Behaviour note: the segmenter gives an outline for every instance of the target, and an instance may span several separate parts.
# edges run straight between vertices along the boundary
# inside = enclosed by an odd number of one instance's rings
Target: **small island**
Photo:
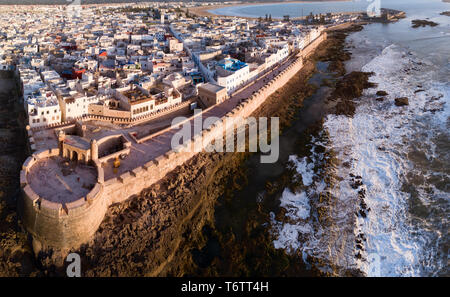
[[[442,12],[440,15],[450,16],[450,11],[444,11],[446,12]]]
[[[423,20],[415,19],[417,20],[412,20],[412,27],[414,28],[430,26],[433,27],[437,26],[440,24],[431,21]]]

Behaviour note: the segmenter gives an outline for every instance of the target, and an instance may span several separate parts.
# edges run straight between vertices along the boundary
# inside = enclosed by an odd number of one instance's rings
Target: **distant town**
[[[313,16],[302,21],[291,22],[288,15],[282,20],[276,20],[269,16],[255,20],[219,17],[198,17],[188,11],[192,4],[182,5],[156,2],[152,3],[91,6],[19,6],[2,8],[1,27],[0,69],[18,69],[23,85],[24,105],[31,128],[42,127],[74,120],[89,116],[101,116],[132,120],[164,110],[191,99],[203,90],[209,91],[213,88],[207,84],[217,85],[214,92],[220,92],[222,86],[230,94],[288,56],[290,52],[301,49],[318,35],[328,26],[358,20],[359,15],[332,14]],[[142,95],[132,99],[132,88],[140,91]],[[314,25],[315,21],[325,25]],[[208,105],[212,102],[200,102]]]

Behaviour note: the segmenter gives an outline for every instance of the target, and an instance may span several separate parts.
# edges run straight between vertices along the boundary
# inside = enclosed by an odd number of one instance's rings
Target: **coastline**
[[[146,262],[150,264],[148,271],[142,271],[148,276],[173,276],[200,275],[210,276],[215,274],[209,267],[200,269],[192,256],[191,251],[202,251],[207,244],[208,238],[205,234],[205,229],[212,228],[211,232],[222,240],[229,239],[226,235],[219,235],[216,230],[214,217],[218,199],[239,190],[246,183],[245,170],[245,163],[250,153],[201,153],[185,164],[168,175],[159,183],[132,200],[126,202],[122,205],[114,206],[108,211],[108,215],[94,239],[83,252],[82,257],[88,256],[85,261],[108,261],[100,266],[114,267],[121,262],[125,263],[130,261],[123,260],[131,255],[131,251],[141,245],[145,245],[145,241],[153,241],[153,249],[147,254],[151,255]],[[254,115],[259,116],[265,115],[282,116],[293,120],[292,108],[291,104],[299,108],[306,97],[310,95],[313,89],[307,88],[307,81],[315,70],[313,63],[309,62],[284,86],[271,96],[255,111]],[[129,224],[137,225],[126,220],[114,226],[113,222],[117,222],[117,216],[124,215],[128,213],[142,213],[143,207],[148,209],[143,213],[151,212],[155,217],[151,219],[158,221],[165,217],[171,217],[167,225],[157,226],[155,232],[144,232],[153,239],[143,241],[136,238],[142,237],[135,233],[136,240],[127,240],[128,244],[133,243],[134,247],[126,245],[121,246],[120,257],[111,262],[110,255],[102,247],[108,247],[113,242],[120,242],[120,231]],[[162,205],[158,207],[159,201],[153,201],[151,207],[156,207],[160,210],[165,209],[164,213],[174,213],[170,215],[158,214],[157,209],[148,208],[144,202],[151,200],[148,198],[161,200]],[[101,275],[98,267],[86,272],[91,276]],[[230,251],[234,244],[222,249],[228,253],[237,252],[236,246]],[[243,266],[242,259],[227,265]],[[165,208],[172,202],[176,200],[178,205],[173,204],[170,210]],[[123,271],[117,275],[136,275]],[[273,245],[271,250],[283,257],[284,252],[275,252]],[[288,125],[288,120],[280,123],[282,127]],[[292,263],[299,259],[295,256],[291,256]],[[102,255],[100,260],[92,256],[98,254]],[[285,101],[280,109],[280,100]],[[309,271],[304,271],[305,275],[310,275]],[[102,249],[101,253],[93,250]]]
[[[245,264],[246,252],[238,254],[238,251],[248,251],[261,250],[284,263],[289,262],[288,268],[273,268],[274,275],[288,274],[309,276],[318,274],[317,270],[306,270],[298,254],[290,255],[284,251],[275,249],[272,243],[272,238],[267,229],[259,229],[261,219],[267,220],[267,215],[257,207],[249,208],[250,218],[243,223],[245,237],[257,232],[259,237],[257,241],[246,240],[238,241],[233,233],[225,232],[216,225],[215,215],[221,206],[232,200],[233,193],[243,188],[248,181],[246,165],[249,155],[245,153],[225,154],[221,153],[207,154],[202,153],[171,173],[156,185],[146,190],[139,196],[116,206],[112,206],[94,239],[79,251],[82,255],[83,261],[90,263],[90,269],[86,272],[88,276],[107,275],[116,275],[129,276],[143,274],[150,276],[209,276],[220,275],[237,276],[236,271],[245,272],[251,275],[262,272]],[[315,58],[310,58],[302,69],[284,86],[271,96],[255,111],[255,115],[267,115],[283,117],[282,127],[288,127],[295,118],[295,111],[301,107],[304,99],[308,98],[316,90],[307,84],[309,79],[315,72]],[[221,257],[228,259],[218,263],[217,256],[211,256],[208,251],[217,242],[223,244]],[[131,258],[138,250],[146,250],[145,254],[141,254],[144,264],[134,263]],[[263,262],[261,266],[272,270],[270,260],[255,255],[257,260]],[[321,44],[316,52],[327,52],[326,45]],[[114,248],[114,243],[121,243],[114,253],[111,258],[110,249]],[[154,225],[149,222],[168,222],[162,225]],[[152,226],[150,231],[145,229],[145,225]],[[127,270],[121,269],[125,263]],[[105,272],[101,267],[109,267]],[[248,229],[244,226],[253,226]]]
[[[198,234],[207,222],[211,222],[217,197],[227,190],[224,186],[218,190],[218,179],[210,178],[218,175],[225,179],[232,175],[226,173],[237,169],[235,165],[241,166],[246,155],[238,154],[231,158],[233,166],[228,168],[230,159],[217,154],[209,155],[202,154],[170,173],[161,181],[138,195],[141,198],[131,198],[123,203],[111,206],[106,217],[93,239],[76,250],[82,257],[84,263],[88,263],[85,275],[121,275],[125,276],[136,275],[184,275],[187,270],[179,268],[189,262],[189,249],[181,248],[186,245],[196,244],[200,247],[203,242]],[[264,115],[270,114],[289,119],[282,125],[287,125],[295,118],[294,111],[289,105],[289,100],[297,100],[296,108],[300,107],[302,102],[312,90],[305,88],[305,93],[298,97],[290,96],[300,91],[299,86],[305,85],[308,78],[315,71],[313,65],[309,64],[299,71],[288,83],[273,94],[254,113]],[[51,250],[43,250],[37,257],[41,273],[48,275],[59,275],[64,273],[63,267],[55,268],[55,261],[60,255]],[[280,99],[288,98],[284,109],[280,109]],[[125,263],[132,263],[133,269],[121,270]],[[139,261],[132,260],[146,258],[145,265]],[[197,183],[199,190],[190,190]],[[321,44],[314,52],[323,50]],[[210,191],[216,191],[216,195],[210,195]],[[148,236],[145,240],[139,240],[145,237],[142,232]],[[118,248],[117,243],[123,243]],[[146,253],[142,254],[143,249]]]
[[[276,4],[301,3],[320,3],[326,1],[310,1],[312,0],[301,1],[295,0],[297,1],[284,1],[262,2],[246,2],[234,4],[209,5],[192,8],[189,9],[189,12],[196,15],[200,17],[211,17],[215,16],[230,17],[238,17],[232,15],[221,15],[210,12],[212,10],[224,8],[228,7],[249,6],[265,5]],[[328,0],[325,2],[348,2],[352,0]],[[257,19],[257,17],[239,17],[240,18],[252,20],[250,19]],[[291,19],[301,19],[301,17],[294,17]]]
[[[309,224],[314,224],[315,228],[323,228],[325,232],[321,237],[321,246],[330,253],[321,254],[318,246],[312,256],[309,252],[305,255],[301,249],[290,250],[290,245],[281,247],[291,253],[303,255],[302,259],[308,263],[316,275],[325,276],[364,276],[364,272],[356,267],[342,265],[333,255],[339,255],[355,248],[354,242],[358,242],[359,238],[364,238],[364,234],[359,233],[357,238],[354,234],[341,234],[337,232],[340,222],[338,213],[341,206],[333,193],[335,188],[339,186],[339,178],[336,173],[337,166],[340,162],[335,152],[325,145],[328,141],[328,134],[323,125],[325,117],[330,114],[347,114],[351,116],[355,104],[352,96],[338,100],[333,100],[334,94],[348,91],[357,97],[364,89],[372,87],[368,82],[369,73],[357,72],[346,73],[345,69],[341,69],[335,65],[334,61],[341,63],[350,59],[351,55],[345,54],[346,37],[353,32],[361,30],[361,26],[355,26],[343,30],[335,31],[336,35],[330,37],[323,46],[322,50],[317,52],[314,57],[316,61],[328,63],[328,71],[335,74],[335,78],[330,82],[323,80],[321,84],[330,88],[331,93],[324,97],[324,102],[322,108],[326,110],[320,120],[307,126],[303,132],[292,137],[293,140],[297,138],[294,152],[290,152],[296,157],[291,160],[280,177],[267,183],[268,192],[261,200],[272,199],[274,195],[276,201],[283,201],[286,190],[293,195],[299,195],[308,191],[309,203],[313,213],[317,214],[317,221],[312,220]],[[302,181],[304,173],[296,170],[296,161],[309,159],[318,160],[317,152],[326,156],[317,163],[313,163],[318,177],[326,186],[325,191],[315,192],[314,186],[306,185]],[[271,220],[273,225],[275,238],[280,249],[279,233],[284,224],[291,226],[298,224],[300,229],[305,228],[303,218],[297,221],[289,213],[297,206],[291,205],[284,205],[280,203],[278,210],[273,210],[274,214]],[[364,196],[360,198],[351,205],[360,212],[364,212]],[[302,240],[297,245],[307,244],[307,239]],[[358,249],[354,253],[359,257]],[[288,239],[295,241],[295,237]],[[295,132],[299,129],[296,125]],[[311,103],[315,105],[321,103]],[[361,205],[362,209],[357,209]]]
[[[59,251],[51,248],[42,249],[36,257],[36,266],[32,270],[39,275],[64,275],[65,271],[63,257],[63,253],[75,251],[80,254],[85,265],[83,269],[83,275],[120,275],[124,276],[141,275],[184,275],[187,270],[179,268],[189,262],[190,252],[182,246],[201,242],[199,233],[214,213],[215,199],[227,190],[222,183],[218,183],[219,178],[211,178],[219,176],[227,179],[235,174],[227,174],[238,167],[229,164],[242,164],[246,154],[206,154],[202,153],[172,171],[158,183],[144,190],[139,194],[122,203],[111,205],[100,227],[89,242],[69,251]],[[292,78],[281,88],[268,98],[281,94],[286,86],[293,86]],[[279,110],[279,102],[272,102],[273,110]],[[312,71],[310,67],[303,67],[299,72]],[[294,75],[298,80],[299,73]],[[9,259],[4,262],[13,262]],[[299,84],[293,83],[297,88]]]

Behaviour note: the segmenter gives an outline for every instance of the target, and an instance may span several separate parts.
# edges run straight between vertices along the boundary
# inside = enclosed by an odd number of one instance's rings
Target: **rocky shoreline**
[[[249,155],[244,153],[200,153],[184,165],[180,166],[157,184],[123,203],[111,206],[99,229],[91,241],[75,251],[81,255],[83,276],[184,276],[189,275],[220,276],[259,276],[316,275],[320,273],[315,270],[306,270],[299,256],[288,254],[284,251],[275,249],[272,243],[273,238],[268,227],[262,228],[260,223],[268,220],[268,211],[277,200],[269,199],[267,206],[248,205],[247,209],[248,219],[241,223],[246,226],[240,234],[224,226],[218,226],[215,218],[216,212],[222,206],[233,208],[233,194],[245,186],[247,179],[245,162]],[[321,44],[312,59],[307,61],[303,69],[285,86],[274,94],[256,111],[254,115],[279,116],[282,129],[287,127],[295,120],[296,112],[302,105],[303,100],[314,93],[317,87],[307,82],[315,71],[315,62],[328,55],[336,56],[334,67],[342,72],[342,59],[337,53],[344,48],[339,44],[345,41],[341,31],[336,31],[330,39]],[[53,250],[46,250],[29,260],[20,275],[39,276],[65,276],[65,263],[54,260],[59,257]],[[24,253],[15,256],[10,253],[6,259],[3,254],[2,266],[8,267],[15,264],[13,257],[25,258]],[[9,268],[5,268],[0,273],[6,276],[15,275]],[[31,245],[27,239],[23,239],[24,247],[28,249],[31,256]],[[277,191],[267,183],[267,190],[275,196]],[[216,252],[218,245],[220,252]]]
[[[244,245],[235,242],[233,234],[218,231],[215,220],[215,207],[218,199],[227,199],[244,186],[247,178],[245,164],[248,153],[201,153],[166,177],[161,182],[124,203],[110,207],[106,217],[92,241],[77,251],[82,257],[82,262],[87,264],[83,270],[85,276],[136,276],[140,275],[155,276],[216,276],[260,275],[262,268],[256,270],[246,262],[247,255],[254,255],[261,263],[268,254],[277,259],[266,265],[267,275],[282,275],[284,269],[273,270],[272,264],[276,262],[297,261],[296,257],[288,256],[282,251],[274,249],[269,237],[268,231],[257,227],[256,221],[266,215],[256,209],[249,209],[253,214],[254,221],[249,221],[248,237],[257,231],[261,239],[248,241]],[[273,95],[254,114],[263,115],[279,116],[284,119],[279,123],[282,128],[288,126],[303,99],[312,94],[316,88],[307,85],[307,80],[315,70],[313,62],[308,62],[299,74]],[[209,246],[210,238],[214,238],[222,244],[222,261],[218,262],[216,257],[205,259],[212,256],[201,256]],[[265,254],[257,256],[265,237]],[[304,271],[304,267],[293,268],[297,274]]]
[[[299,137],[296,145],[297,149],[296,156],[300,158],[317,159],[310,155],[318,153],[322,155],[321,161],[314,164],[314,171],[323,181],[326,185],[325,192],[320,194],[314,194],[310,196],[311,214],[317,214],[317,223],[327,230],[340,230],[331,214],[336,205],[337,198],[333,196],[332,189],[336,186],[340,178],[336,174],[337,167],[340,163],[335,154],[328,146],[322,145],[328,142],[327,134],[323,127],[324,119],[311,126]],[[355,111],[355,99],[361,96],[365,89],[377,86],[368,80],[373,73],[353,72],[346,74],[344,63],[352,57],[345,49],[345,39],[348,34],[362,29],[362,27],[355,26],[348,30],[335,32],[328,41],[329,45],[324,52],[318,51],[315,57],[318,61],[328,62],[329,68],[336,74],[336,81],[327,83],[335,88],[327,98],[329,114],[353,116]],[[302,176],[295,170],[295,166],[291,164],[286,169],[282,176],[276,181],[270,182],[268,193],[275,196],[278,202],[284,190],[288,189],[293,193],[300,193],[308,190],[302,182]],[[328,276],[364,276],[363,272],[357,269],[341,267],[330,261],[320,257],[308,257],[307,261],[311,266],[311,270],[315,275]],[[366,216],[369,210],[364,200],[365,196],[364,189],[359,176],[353,175],[353,189],[359,189],[357,203],[355,207],[358,216]],[[349,238],[354,244],[355,259],[361,259],[360,251],[364,250],[365,235],[360,233],[353,239]],[[287,210],[279,206],[275,214],[275,222],[295,224],[290,217],[285,215]],[[383,91],[379,91],[379,96],[388,95]],[[334,242],[333,238],[328,239],[330,245]],[[335,236],[334,232],[330,231],[329,236]],[[295,254],[300,257],[299,250]],[[331,271],[326,270],[331,268]]]

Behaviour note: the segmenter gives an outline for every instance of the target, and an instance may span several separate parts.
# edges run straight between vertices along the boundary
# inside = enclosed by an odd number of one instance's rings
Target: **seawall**
[[[28,158],[23,165],[20,175],[20,183],[23,194],[22,206],[23,214],[23,223],[27,230],[32,234],[34,240],[33,244],[35,248],[43,245],[47,245],[62,248],[68,248],[77,246],[91,236],[95,232],[102,221],[107,208],[106,200],[103,194],[103,170],[100,166],[100,162],[96,164],[97,172],[97,181],[94,186],[86,196],[69,203],[56,203],[39,196],[31,187],[27,179],[27,176],[32,166],[39,161],[59,156],[59,148],[37,152]]]
[[[24,195],[23,203],[24,215],[23,223],[26,229],[32,234],[37,246],[41,245],[64,249],[76,247],[90,239],[104,218],[107,208],[112,204],[122,202],[148,188],[157,182],[178,166],[182,165],[198,153],[192,148],[200,146],[204,148],[212,141],[223,136],[223,129],[228,129],[237,125],[238,121],[249,116],[272,94],[287,83],[303,66],[303,56],[309,56],[320,43],[328,37],[325,32],[302,51],[302,55],[298,57],[280,73],[246,100],[242,102],[218,121],[186,143],[182,149],[176,151],[171,150],[153,160],[119,176],[105,181],[103,171],[100,164],[96,164],[98,176],[97,182],[89,194],[77,201],[65,204],[54,203],[46,200],[35,193],[27,183],[27,174],[32,166],[41,159],[50,158],[59,154],[59,149],[54,149],[38,152],[29,157],[23,166],[21,173],[21,185]]]

